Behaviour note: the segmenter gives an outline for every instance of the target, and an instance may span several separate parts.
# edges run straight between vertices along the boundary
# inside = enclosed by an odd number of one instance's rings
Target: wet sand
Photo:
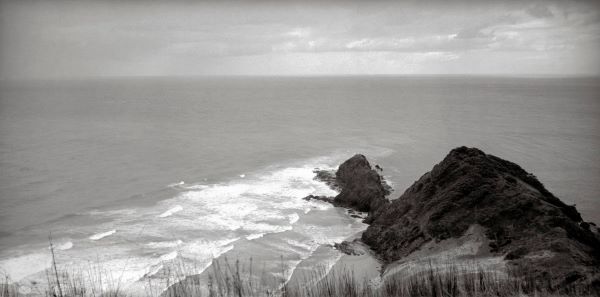
[[[350,242],[350,248],[357,252],[355,255],[346,254],[332,246],[326,245],[320,246],[311,256],[300,263],[290,278],[288,283],[290,286],[303,285],[314,285],[327,278],[333,278],[350,275],[355,279],[357,283],[368,283],[376,286],[380,283],[382,268],[383,267],[381,263],[367,246],[359,242],[353,242],[354,239],[360,238],[362,231],[345,240]],[[327,261],[332,259],[338,259],[333,263]]]

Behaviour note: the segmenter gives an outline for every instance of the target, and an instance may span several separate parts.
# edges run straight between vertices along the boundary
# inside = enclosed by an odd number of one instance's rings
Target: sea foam
[[[184,243],[183,242],[182,240],[177,240],[175,241],[170,241],[156,242],[152,242],[145,244],[148,246],[152,248],[169,248],[176,247]]]
[[[176,251],[174,251],[167,254],[163,254],[165,255],[160,256],[160,261],[169,261],[174,259],[178,256],[178,252]]]
[[[254,234],[251,234],[247,236],[246,237],[247,240],[252,240],[260,238],[264,236],[266,234],[264,233],[258,233]]]
[[[168,187],[172,188],[180,186],[182,186],[186,183],[183,181],[179,181],[181,182],[173,183],[169,184]]]
[[[9,281],[15,282],[35,273],[40,272],[51,266],[51,258],[50,253],[46,252],[42,253],[37,253],[29,254],[12,258],[4,259],[0,261],[0,276],[5,277],[9,277]]]
[[[112,230],[100,233],[95,234],[89,237],[89,239],[94,240],[94,241],[99,240],[103,238],[111,235],[116,233],[117,232],[116,229],[114,229]]]
[[[66,241],[68,242],[65,242],[57,244],[55,248],[59,250],[68,250],[72,248],[73,247],[73,243],[70,241]]]
[[[235,242],[241,238],[248,240],[256,240],[268,234],[282,233],[303,225],[301,218],[310,210],[327,210],[333,206],[317,201],[306,201],[301,199],[310,194],[332,196],[338,194],[326,185],[313,179],[315,166],[323,168],[322,164],[313,165],[269,170],[262,173],[249,173],[242,179],[232,179],[228,182],[211,184],[177,183],[170,186],[180,192],[173,198],[161,201],[154,206],[104,211],[93,211],[88,214],[93,218],[109,222],[93,228],[103,228],[108,231],[97,233],[87,237],[91,240],[96,241],[119,232],[120,236],[105,249],[98,261],[114,277],[120,278],[124,288],[136,288],[147,276],[163,277],[156,272],[170,265],[169,261],[180,258],[184,266],[194,262],[194,273],[199,273],[210,266],[212,260],[234,249]],[[69,253],[82,261],[72,265],[87,265],[88,255],[96,253],[95,246],[87,247],[74,241],[57,244],[56,249],[70,249]],[[298,251],[305,257],[314,249],[312,236],[320,237],[325,235],[312,232],[307,235],[311,242],[308,247],[299,244],[276,247],[280,249]],[[74,226],[74,232],[89,232],[90,226]],[[7,264],[11,271],[17,269],[18,264]],[[139,241],[146,237],[150,241],[140,246]],[[142,249],[153,249],[152,257]],[[153,219],[158,217],[170,219],[157,221]],[[300,227],[299,231],[310,231]],[[26,259],[21,259],[19,263],[23,264]],[[25,276],[28,271],[17,275]],[[275,251],[265,250],[266,254]]]
[[[299,219],[299,215],[296,213],[294,213],[288,216],[289,220],[290,225],[291,224],[295,224]]]
[[[164,212],[157,217],[163,218],[168,217],[178,212],[183,210],[183,207],[179,205],[177,205],[172,208]]]

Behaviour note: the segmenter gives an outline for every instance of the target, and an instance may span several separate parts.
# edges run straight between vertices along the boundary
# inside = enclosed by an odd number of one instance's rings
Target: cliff
[[[334,200],[335,204],[351,208],[364,212],[370,212],[379,208],[383,205],[387,205],[388,201],[385,197],[387,193],[380,175],[372,168],[364,155],[357,154],[340,165],[336,173],[336,181],[341,190],[340,194],[336,196]]]
[[[370,166],[364,156],[356,155],[339,167],[335,177],[342,191],[334,198],[335,204],[371,212],[366,222],[370,224],[362,236],[362,241],[368,245],[388,264],[412,258],[423,253],[423,248],[432,249],[432,245],[464,237],[468,230],[482,230],[482,236],[486,238],[486,253],[501,259],[510,274],[533,278],[544,283],[544,287],[555,289],[584,284],[600,289],[600,240],[594,225],[584,222],[574,206],[567,205],[547,190],[537,178],[516,164],[485,153],[475,148],[460,147],[453,150],[443,160],[406,190],[399,198],[389,202],[385,199],[379,176]]]

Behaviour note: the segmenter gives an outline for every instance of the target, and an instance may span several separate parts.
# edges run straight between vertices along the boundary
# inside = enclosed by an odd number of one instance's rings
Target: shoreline
[[[225,286],[241,286],[245,282],[250,282],[249,292],[264,290],[284,291],[297,287],[298,291],[327,288],[333,283],[343,286],[348,282],[361,290],[383,291],[389,283],[412,285],[415,280],[425,286],[433,282],[426,275],[438,274],[452,282],[470,275],[486,275],[496,282],[509,282],[522,277],[530,277],[525,270],[515,271],[523,274],[510,277],[509,264],[530,263],[544,265],[557,255],[565,257],[574,255],[554,250],[554,246],[547,247],[541,254],[529,249],[530,242],[518,241],[520,237],[508,237],[500,228],[510,228],[514,222],[522,222],[515,219],[499,227],[487,221],[480,222],[464,216],[464,211],[470,212],[470,208],[454,208],[431,202],[436,199],[445,202],[450,194],[466,200],[474,192],[488,197],[488,192],[467,191],[465,196],[460,190],[440,191],[435,187],[450,178],[449,188],[459,185],[463,187],[483,182],[500,186],[488,188],[509,203],[518,198],[542,201],[529,206],[551,218],[566,218],[560,222],[578,224],[570,231],[587,230],[574,234],[579,236],[568,240],[595,240],[587,235],[595,229],[581,219],[574,206],[567,205],[547,191],[534,175],[526,172],[517,165],[473,148],[460,147],[451,151],[447,157],[395,200],[388,199],[385,189],[385,181],[377,171],[373,169],[363,155],[356,155],[339,166],[337,172],[312,170],[312,179],[304,166],[301,170],[284,171],[290,179],[303,180],[306,185],[314,185],[314,181],[324,183],[322,192],[327,192],[325,185],[338,194],[334,197],[309,195],[303,198],[298,194],[283,198],[276,195],[286,207],[284,211],[276,207],[279,221],[289,225],[288,229],[242,240],[204,263],[201,271],[185,270],[184,262],[171,261],[178,257],[178,251],[161,256],[161,267],[137,280],[132,287],[143,285],[139,280],[160,282],[160,276],[166,276],[167,282],[158,292],[160,296],[180,296],[188,288],[211,294],[215,282],[226,282]],[[478,203],[462,203],[466,205],[479,205],[477,209],[492,217],[502,209],[513,205],[480,198]],[[422,223],[433,224],[442,218],[455,219],[453,224],[437,224],[435,228],[423,229]],[[116,229],[91,235],[88,240],[96,241],[116,233]],[[465,222],[469,224],[466,230],[452,234],[446,229],[459,226]],[[168,208],[169,216],[156,215],[161,218],[186,212],[180,207]],[[563,233],[551,233],[555,240],[562,240]],[[531,209],[518,204],[513,212]],[[464,163],[468,170],[452,170]],[[306,211],[308,204],[322,211]],[[263,268],[253,269],[253,259]],[[264,201],[253,196],[251,202],[258,203]],[[519,235],[520,230],[506,229],[513,234]],[[252,283],[260,283],[261,287],[252,289]],[[322,208],[317,206],[325,202],[330,206]],[[399,246],[405,249],[402,254],[398,253]],[[411,230],[389,230],[407,227]],[[531,219],[521,214],[518,219]],[[196,251],[204,252],[202,248],[195,247]],[[549,284],[547,290],[555,290]],[[234,213],[227,209],[226,215]],[[299,210],[305,210],[299,217]],[[163,267],[164,262],[172,262]]]
[[[368,281],[369,284],[378,287],[382,280],[382,276],[385,271],[385,266],[376,256],[372,250],[362,242],[354,241],[356,239],[360,239],[364,231],[362,231],[347,240],[353,246],[352,248],[360,254],[348,254],[342,252],[342,255],[332,268],[326,277],[345,274],[343,273],[350,271],[352,275],[358,283],[362,283],[364,281]]]
[[[321,245],[310,256],[299,263],[294,270],[287,283],[290,287],[309,284],[314,285],[329,278],[334,279],[341,275],[351,275],[356,283],[363,284],[366,280],[370,285],[377,286],[381,283],[381,277],[384,271],[383,263],[377,259],[376,255],[369,249],[369,247],[358,241],[364,231],[360,231],[342,241],[345,242],[350,242],[348,249],[354,250],[354,254],[349,254],[336,247],[339,243],[333,246],[329,245]],[[323,265],[323,261],[333,254],[337,254],[337,258],[331,266]]]

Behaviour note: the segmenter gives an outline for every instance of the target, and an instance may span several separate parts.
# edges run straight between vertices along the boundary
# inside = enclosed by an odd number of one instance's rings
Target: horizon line
[[[475,77],[519,78],[600,78],[600,74],[540,74],[504,74],[500,73],[496,74],[492,73],[472,74],[473,73],[455,74],[429,73],[427,74],[272,74],[217,74],[195,75],[100,75],[94,76],[90,75],[74,76],[38,77],[16,77],[0,78],[0,82],[38,81],[58,81],[81,80],[140,79],[163,78],[258,78],[331,78],[336,77],[340,78],[365,77],[380,77],[384,78],[403,77]]]

